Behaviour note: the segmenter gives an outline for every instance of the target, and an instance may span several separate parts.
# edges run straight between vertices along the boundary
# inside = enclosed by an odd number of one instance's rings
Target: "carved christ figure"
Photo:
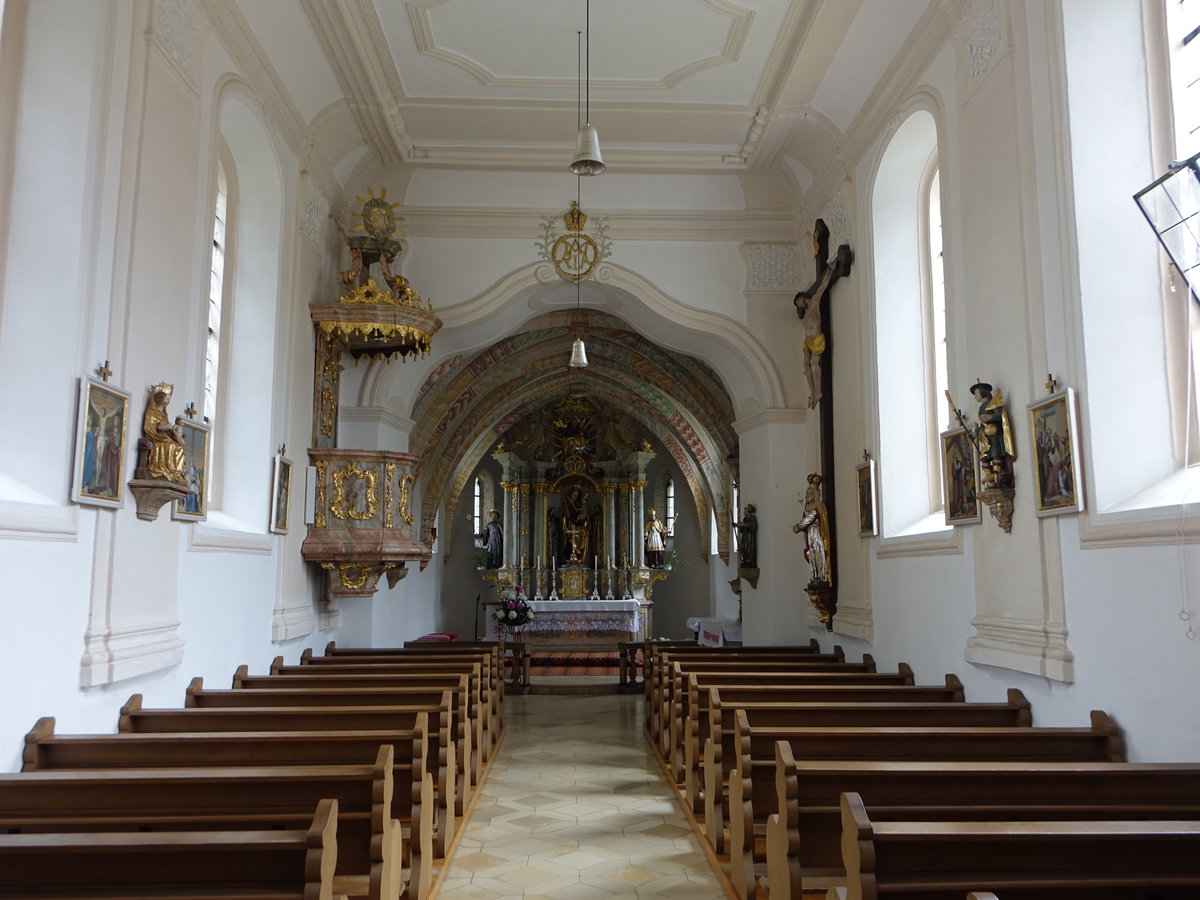
[[[835,261],[827,264],[820,279],[814,287],[807,291],[800,292],[795,295],[794,303],[803,325],[805,335],[803,343],[804,370],[810,389],[809,407],[814,409],[822,398],[821,377],[821,358],[826,348],[826,340],[821,319],[821,298],[830,285],[838,268]]]

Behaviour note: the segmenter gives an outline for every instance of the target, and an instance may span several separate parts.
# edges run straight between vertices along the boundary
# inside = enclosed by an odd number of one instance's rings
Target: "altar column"
[[[534,484],[535,499],[533,505],[532,550],[533,562],[534,567],[542,565],[546,568],[550,568],[546,542],[547,513],[546,509],[548,485],[539,482]]]
[[[600,485],[604,495],[604,507],[605,529],[603,555],[603,562],[607,568],[611,560],[619,559],[616,542],[617,531],[615,493],[617,485],[611,482],[605,482]]]
[[[530,525],[531,515],[530,496],[531,484],[524,482],[518,485],[519,503],[519,527],[518,536],[520,547],[520,560],[523,568],[533,567],[534,562],[531,550],[531,538]]]
[[[644,479],[632,483],[632,495],[634,510],[634,519],[637,524],[635,530],[636,537],[635,544],[635,554],[633,558],[637,567],[645,567],[645,552],[644,529],[645,515],[644,492],[647,483]]]
[[[517,531],[516,495],[517,484],[504,480],[501,484],[505,494],[503,517],[505,538],[504,545],[504,567],[512,567],[516,565],[519,557],[516,537]]]
[[[618,486],[621,496],[617,509],[620,520],[618,531],[620,538],[620,546],[614,549],[616,556],[616,564],[620,569],[630,564],[632,557],[630,550],[629,523],[629,500],[630,484],[621,482]]]

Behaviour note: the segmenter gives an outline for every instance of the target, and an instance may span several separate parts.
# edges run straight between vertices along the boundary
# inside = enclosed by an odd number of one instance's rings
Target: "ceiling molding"
[[[406,8],[418,54],[445,62],[465,72],[486,88],[549,88],[559,90],[574,89],[577,85],[577,78],[551,78],[499,76],[477,61],[436,43],[427,10],[444,4],[448,0],[408,0]],[[702,4],[718,14],[728,17],[731,21],[720,53],[695,60],[668,73],[660,79],[613,79],[589,78],[591,87],[628,90],[663,91],[671,89],[698,72],[739,61],[755,12],[724,0],[701,0]]]
[[[606,218],[613,240],[646,241],[714,241],[795,242],[808,232],[797,220],[791,207],[760,210],[692,210],[688,211],[636,210],[609,211],[587,207],[589,217]],[[543,208],[506,209],[406,207],[401,211],[405,217],[404,230],[409,237],[529,238],[531,244],[539,236],[542,219],[563,213]]]

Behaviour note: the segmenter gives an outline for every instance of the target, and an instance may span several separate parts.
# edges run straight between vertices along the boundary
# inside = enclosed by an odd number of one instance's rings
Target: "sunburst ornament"
[[[368,188],[369,199],[365,200],[359,196],[355,198],[360,205],[360,209],[353,211],[351,215],[362,220],[351,230],[355,232],[364,232],[372,238],[381,241],[389,241],[406,236],[395,228],[398,222],[404,221],[403,217],[395,215],[395,210],[399,208],[400,203],[388,203],[386,187],[381,189],[379,196],[375,195],[373,189]]]
[[[560,278],[573,283],[579,282],[591,276],[600,262],[612,255],[612,243],[608,235],[607,219],[592,219],[595,238],[583,232],[590,218],[580,208],[578,201],[572,201],[570,209],[560,217],[566,232],[559,232],[556,227],[559,219],[551,215],[542,219],[542,239],[534,244],[538,249],[540,257],[551,262]]]

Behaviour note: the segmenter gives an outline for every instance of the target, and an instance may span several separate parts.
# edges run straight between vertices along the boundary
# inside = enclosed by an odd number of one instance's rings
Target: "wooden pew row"
[[[833,703],[889,702],[934,703],[964,703],[964,689],[958,677],[948,673],[944,685],[881,685],[831,684],[815,685],[794,682],[789,684],[727,683],[732,675],[702,676],[694,672],[688,674],[689,708],[695,712],[684,722],[684,792],[692,812],[703,814],[701,767],[705,742],[715,737],[711,722],[731,713],[731,708],[761,703],[773,705],[809,702]],[[723,733],[728,733],[730,726],[725,725]]]
[[[664,649],[656,650],[647,662],[647,703],[652,706],[648,721],[652,735],[659,741],[667,720],[662,713],[672,687],[671,673],[673,661],[685,662],[704,661],[718,665],[759,658],[764,664],[764,669],[771,669],[771,663],[786,662],[799,658],[815,663],[844,662],[844,650],[836,645],[830,653],[821,653],[815,641],[809,644],[790,647],[740,647]]]
[[[472,678],[478,682],[478,691],[486,712],[483,729],[488,740],[482,751],[484,761],[490,758],[492,749],[498,741],[502,721],[503,689],[502,661],[490,651],[480,650],[456,651],[428,651],[416,649],[392,652],[404,655],[389,656],[383,653],[361,656],[343,654],[333,657],[319,657],[312,654],[311,647],[302,652],[298,666],[284,666],[281,657],[272,663],[271,674],[311,674],[330,666],[349,673],[368,674],[375,667],[382,667],[399,672],[424,673],[459,671],[455,666],[477,664],[480,672]]]
[[[728,781],[734,767],[725,761],[735,759],[739,750],[736,716],[742,716],[751,728],[796,727],[820,728],[853,727],[917,727],[936,728],[959,727],[1027,727],[1031,725],[1030,703],[1019,690],[1009,690],[1008,703],[917,703],[897,702],[757,704],[746,704],[725,710],[713,717],[703,756],[703,793],[700,799],[708,833],[715,846],[720,842],[724,824],[728,819],[727,805]]]
[[[741,710],[735,712],[736,759],[725,764],[732,769],[728,777],[727,804],[729,817],[731,878],[740,898],[753,897],[756,883],[756,862],[765,865],[765,829],[768,816],[778,812],[775,779],[777,741],[787,741],[795,759],[843,760],[1010,761],[1044,762],[1055,761],[1123,762],[1125,745],[1119,728],[1103,711],[1092,711],[1090,728],[1006,727],[962,727],[932,728],[881,726],[859,727],[752,727]],[[706,748],[706,791],[716,795],[717,787],[709,781],[711,745]]]
[[[426,714],[429,723],[427,756],[435,787],[435,852],[440,857],[445,855],[455,830],[455,800],[458,790],[454,743],[450,736],[450,701],[448,691],[443,702],[437,709],[426,706],[345,707],[262,707],[199,709],[144,709],[141,694],[134,694],[121,710],[118,728],[119,733],[182,733],[311,731],[332,732],[400,732],[412,730],[419,715]]]
[[[403,862],[410,871],[410,896],[422,897],[432,882],[432,862],[438,852],[434,833],[437,802],[432,774],[426,769],[427,715],[419,714],[411,730],[344,732],[310,731],[73,735],[54,734],[54,718],[41,718],[25,738],[23,773],[59,772],[85,774],[92,770],[157,769],[307,765],[347,765],[371,762],[382,744],[392,748],[393,784],[391,818],[401,823],[408,858]]]
[[[846,897],[850,900],[935,900],[962,897],[967,891],[991,888],[1005,900],[1070,900],[1074,898],[1138,900],[1191,900],[1200,895],[1200,821],[1136,821],[972,822],[873,821],[857,792],[842,795],[842,851],[847,871]]]
[[[0,832],[62,834],[78,832],[247,831],[306,829],[317,804],[332,797],[339,807],[335,876],[340,879],[339,891],[373,900],[394,900],[406,888],[402,862],[405,856],[400,823],[393,819],[393,747],[383,744],[370,765],[253,767],[249,768],[130,769],[86,772],[70,771],[0,774]]]
[[[456,781],[459,788],[455,800],[456,815],[463,815],[472,784],[477,782],[478,772],[471,767],[478,762],[477,741],[481,739],[478,719],[471,721],[467,715],[467,681],[465,677],[452,688],[401,686],[356,688],[352,687],[284,686],[277,688],[241,688],[229,690],[205,689],[202,677],[193,678],[186,691],[184,708],[195,709],[253,707],[375,707],[423,705],[439,709],[446,694],[450,699],[449,733],[455,745],[456,758],[463,760]]]
[[[694,671],[760,672],[766,674],[788,674],[818,672],[866,674],[876,672],[874,659],[868,653],[860,663],[846,662],[840,652],[833,654],[812,654],[752,659],[723,658],[719,660],[693,659],[677,659],[668,654],[660,666],[659,701],[661,705],[659,716],[661,731],[659,742],[661,751],[678,773],[682,763],[681,739],[683,722],[688,715],[687,674]],[[672,748],[679,748],[678,754],[672,754]]]
[[[470,695],[478,685],[482,691],[479,662],[466,660],[433,662],[427,663],[419,661],[399,663],[380,661],[369,664],[350,662],[335,667],[320,665],[283,665],[281,656],[276,658],[271,667],[271,676],[292,677],[312,677],[324,679],[334,675],[366,676],[370,675],[389,676],[415,675],[419,677],[429,673],[448,674],[468,674],[471,678]],[[476,766],[475,759],[465,762],[456,756],[460,782],[464,775],[481,770],[482,756]]]
[[[927,762],[795,760],[788,742],[776,743],[776,813],[768,816],[766,830],[767,873],[771,900],[799,900],[805,892],[844,884],[845,873],[841,858],[841,794],[855,791],[865,798],[873,820],[916,819],[943,821],[988,819],[1000,821],[1162,818],[1200,820],[1200,764],[1143,764],[1091,762],[1036,763],[1020,762]]]
[[[333,900],[337,849],[338,805],[332,798],[319,803],[307,830],[216,832],[49,834],[0,834],[0,871],[4,872],[0,896],[14,900],[88,900],[94,898],[134,897],[148,900]]]
[[[788,676],[793,678],[815,674],[825,674],[844,679],[849,677],[857,681],[858,676],[877,675],[874,659],[867,653],[861,663],[847,663],[844,659],[822,660],[798,659],[749,661],[737,660],[678,660],[669,658],[669,676],[664,685],[663,705],[660,717],[663,724],[659,742],[661,751],[668,764],[677,784],[684,781],[684,738],[687,720],[693,715],[688,688],[688,678],[693,673],[738,673],[746,680],[757,681],[760,676]],[[897,683],[902,679],[899,673],[883,683]]]
[[[630,691],[635,690],[638,684],[637,671],[639,667],[637,660],[638,652],[642,655],[641,669],[643,674],[642,681],[644,686],[646,669],[650,656],[650,649],[646,646],[651,643],[662,649],[671,648],[694,648],[700,645],[693,639],[681,641],[619,641],[617,645],[619,677],[619,691]]]

